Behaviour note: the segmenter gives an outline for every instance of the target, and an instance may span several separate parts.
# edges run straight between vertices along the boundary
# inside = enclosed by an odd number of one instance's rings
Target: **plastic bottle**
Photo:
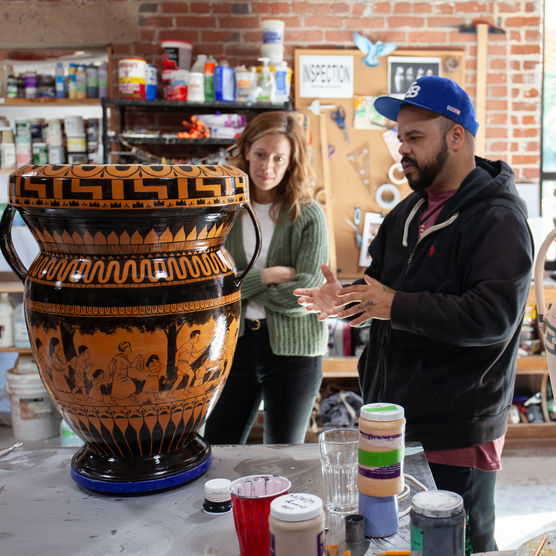
[[[273,556],[326,556],[325,529],[325,515],[322,501],[318,496],[304,493],[291,493],[276,498],[271,502],[269,520],[270,542],[270,551]]]
[[[273,77],[269,65],[269,58],[266,57],[262,57],[257,59],[263,63],[259,77],[258,84],[261,90],[256,101],[263,102],[274,102],[275,88]]]
[[[207,60],[207,56],[204,54],[199,54],[190,70],[190,73],[204,73],[204,70],[205,64]]]
[[[99,98],[106,98],[108,95],[108,68],[107,64],[103,64],[99,66],[98,71]]]
[[[289,101],[289,97],[288,68],[286,60],[281,62],[281,63],[276,65],[275,70],[275,85],[276,89],[275,98],[275,102],[280,103],[285,103]]]
[[[24,303],[22,302],[15,307],[13,314],[13,324],[14,344],[16,348],[27,349],[31,348],[30,344],[29,337],[26,325],[24,310]]]
[[[67,95],[69,99],[76,99],[76,68],[77,70],[76,64],[70,62],[68,69],[68,74],[66,80],[66,85]]]
[[[76,81],[75,79],[76,85],[76,99],[83,99],[87,98],[86,87],[86,70],[84,65],[79,65],[76,70],[76,75],[75,73]]]
[[[9,293],[2,293],[0,296],[0,347],[7,347],[12,346],[14,342],[13,331],[13,316],[14,310],[9,298]]]
[[[62,62],[57,62],[56,66],[55,77],[55,90],[56,98],[66,98],[66,93],[64,81],[64,68]]]
[[[204,90],[205,102],[214,102],[214,72],[216,64],[215,58],[211,54],[206,61],[204,67]]]

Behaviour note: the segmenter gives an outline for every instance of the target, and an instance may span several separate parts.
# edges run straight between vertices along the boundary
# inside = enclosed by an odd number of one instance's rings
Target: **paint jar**
[[[84,65],[78,65],[77,67],[75,76],[76,78],[75,82],[76,86],[76,99],[82,100],[87,98],[87,84],[86,69]]]
[[[204,73],[198,72],[190,72],[187,85],[187,102],[198,102],[202,103],[205,101],[204,82]]]
[[[26,349],[30,349],[31,347],[25,318],[24,305],[23,301],[14,307],[13,319],[14,341],[15,348]]]
[[[86,94],[87,98],[99,98],[99,78],[98,67],[94,65],[89,65],[85,67],[86,79]]]
[[[203,509],[205,513],[212,514],[223,514],[228,513],[232,510],[231,494],[230,489],[231,481],[224,478],[217,478],[205,482],[204,487],[204,496]]]
[[[171,91],[171,100],[177,100],[184,101],[188,100],[188,88],[189,72],[186,70],[175,70],[171,72],[171,81],[170,85]]]
[[[358,489],[361,493],[371,496],[394,496],[402,492],[404,485],[403,469],[405,422],[403,407],[389,403],[380,402],[363,405],[360,410],[359,427],[359,460]]]
[[[139,58],[125,58],[120,60],[118,64],[119,86],[119,96],[122,98],[131,98],[144,100],[146,97],[146,77],[147,65],[146,60]]]
[[[0,153],[1,167],[3,170],[14,169],[16,166],[16,147],[15,143],[11,142],[6,142],[2,141],[0,144]]]
[[[15,369],[6,371],[6,384],[5,388],[10,397],[12,432],[15,439],[19,441],[33,441],[47,439],[58,435],[60,418],[42,382],[36,366],[33,361],[32,369],[27,369],[25,364],[20,365]]]
[[[98,69],[99,93],[99,98],[104,98],[108,97],[108,68],[107,64],[101,64]]]
[[[37,165],[38,164],[48,164],[48,155],[47,144],[43,142],[36,142],[32,144],[32,156],[33,164]]]
[[[61,119],[51,119],[46,122],[46,143],[50,146],[59,146],[63,144],[63,140],[61,123]]]
[[[325,530],[325,514],[322,500],[318,496],[304,493],[291,493],[277,497],[271,502],[269,520],[270,542],[270,555],[275,556],[326,556]]]
[[[257,75],[255,71],[248,71],[244,66],[240,66],[235,69],[236,91],[237,102],[246,102],[256,87]]]
[[[16,143],[31,143],[31,125],[30,120],[26,119],[15,119],[15,127]]]
[[[31,143],[24,143],[16,142],[16,165],[17,167],[29,164],[31,164],[32,160],[32,150]]]
[[[462,497],[454,492],[439,490],[430,490],[418,493],[413,497],[410,515],[410,523],[411,553],[423,556],[435,556],[439,554],[449,554],[453,556],[463,556],[465,549],[465,524],[466,516]]]
[[[82,116],[76,115],[69,115],[64,117],[64,127],[66,136],[80,136],[85,134],[84,127],[84,120]]]
[[[25,92],[25,99],[33,99],[37,97],[38,79],[38,75],[34,72],[28,72],[24,74]]]
[[[65,148],[61,145],[48,145],[48,164],[61,164],[65,163]]]

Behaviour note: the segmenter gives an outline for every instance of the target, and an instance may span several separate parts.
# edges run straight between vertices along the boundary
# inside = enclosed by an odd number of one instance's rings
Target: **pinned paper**
[[[354,129],[381,129],[387,127],[387,122],[385,117],[381,115],[374,109],[374,102],[376,97],[372,96],[354,95],[354,121],[353,125]]]
[[[385,131],[382,135],[389,152],[393,159],[393,160],[397,162],[401,160],[401,156],[399,152],[399,148],[401,144],[397,136],[397,127],[390,130]]]
[[[364,267],[368,267],[371,262],[371,258],[368,252],[369,246],[372,241],[376,236],[379,228],[383,220],[383,216],[378,213],[367,212],[365,215],[362,243],[360,251],[359,266]]]
[[[366,187],[370,187],[370,161],[368,145],[365,143],[356,149],[350,152],[347,157],[348,160],[357,173],[361,181]]]

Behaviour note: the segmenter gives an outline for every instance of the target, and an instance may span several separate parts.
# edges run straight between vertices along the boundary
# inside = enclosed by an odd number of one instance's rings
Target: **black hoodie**
[[[534,251],[524,203],[517,193],[512,170],[502,161],[492,162],[477,157],[477,167],[469,173],[454,196],[447,201],[435,224],[418,237],[419,221],[426,204],[426,192],[413,193],[396,206],[386,217],[370,247],[372,263],[365,273],[396,290],[390,321],[372,320],[369,344],[359,360],[359,378],[365,403],[381,401],[400,404],[405,408],[407,423],[406,440],[418,440],[428,449],[451,449],[479,445],[502,436],[507,428],[507,418],[513,395],[520,328],[530,285]]]

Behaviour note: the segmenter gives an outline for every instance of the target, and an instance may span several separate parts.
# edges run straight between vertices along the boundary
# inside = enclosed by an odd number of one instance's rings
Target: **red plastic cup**
[[[270,551],[269,517],[271,501],[288,492],[292,484],[287,478],[274,475],[252,475],[239,478],[232,482],[230,487],[235,528],[238,538],[240,550],[240,556],[270,556]]]

